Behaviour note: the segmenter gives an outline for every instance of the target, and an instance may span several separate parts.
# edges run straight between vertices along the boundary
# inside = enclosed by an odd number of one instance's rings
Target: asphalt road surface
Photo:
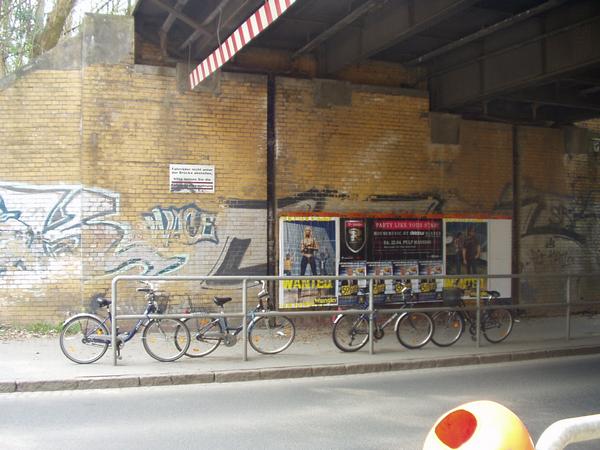
[[[484,399],[497,401],[514,411],[526,424],[535,442],[546,427],[563,418],[600,413],[600,355],[456,368],[423,370],[363,375],[218,384],[99,390],[0,394],[0,449],[204,449],[420,449],[427,433],[437,418],[445,412],[465,402]],[[569,446],[568,450],[600,448],[600,441]]]

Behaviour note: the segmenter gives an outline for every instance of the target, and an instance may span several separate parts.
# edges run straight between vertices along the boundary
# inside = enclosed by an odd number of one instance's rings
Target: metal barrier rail
[[[600,414],[564,419],[556,422],[551,425],[542,433],[535,446],[536,450],[561,450],[570,444],[592,440],[600,439]]]
[[[120,275],[112,279],[111,328],[111,342],[113,353],[113,364],[117,366],[117,321],[123,319],[160,318],[234,317],[246,318],[248,314],[247,297],[248,281],[278,281],[290,279],[284,276],[152,276]],[[127,281],[205,281],[209,280],[218,281],[236,281],[242,283],[242,313],[197,313],[134,315],[117,315],[118,282]],[[403,276],[402,279],[471,279],[476,278],[476,306],[460,308],[464,310],[476,312],[476,348],[480,348],[481,311],[487,309],[530,309],[546,307],[565,307],[566,311],[565,339],[570,340],[570,323],[571,307],[592,304],[597,305],[597,302],[572,302],[570,296],[570,284],[571,277],[579,277],[600,276],[600,274],[572,274],[548,273],[546,274],[493,275],[455,275],[433,276],[429,275],[411,276]],[[481,305],[481,279],[490,279],[549,278],[547,277],[566,277],[566,303],[541,303],[533,305]],[[356,315],[369,314],[369,353],[374,355],[374,313],[381,311],[392,314],[398,312],[433,312],[458,309],[454,307],[426,307],[412,308],[378,309],[374,307],[373,294],[373,280],[397,280],[399,276],[362,276],[358,277],[338,276],[300,276],[292,278],[299,280],[367,280],[369,284],[369,291],[368,295],[369,305],[367,309],[345,309],[342,314],[352,314]],[[285,315],[290,317],[301,316],[329,316],[340,313],[334,310],[325,311],[286,311],[282,313],[278,311],[255,313],[255,316],[270,316]],[[243,361],[247,361],[248,343],[247,320],[242,320],[242,335]]]

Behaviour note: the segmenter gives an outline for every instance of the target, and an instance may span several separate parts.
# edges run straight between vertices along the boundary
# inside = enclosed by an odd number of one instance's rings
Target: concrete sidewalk
[[[342,353],[333,345],[330,326],[319,330],[298,328],[296,339],[290,348],[278,355],[261,355],[248,348],[248,361],[242,361],[242,342],[231,348],[221,345],[214,353],[202,358],[184,358],[172,363],[161,363],[148,356],[143,349],[140,338],[136,337],[123,348],[121,361],[114,367],[111,348],[102,359],[90,365],[78,365],[66,359],[59,348],[58,337],[0,341],[0,393],[186,384],[337,375],[514,361],[539,358],[600,353],[600,316],[576,316],[571,319],[571,340],[565,340],[566,318],[520,318],[508,339],[500,344],[490,344],[482,338],[480,348],[476,347],[468,332],[451,348],[439,348],[430,343],[418,350],[407,350],[399,344],[391,326],[386,331],[386,336],[375,344],[375,353],[371,356],[368,345],[356,353]]]

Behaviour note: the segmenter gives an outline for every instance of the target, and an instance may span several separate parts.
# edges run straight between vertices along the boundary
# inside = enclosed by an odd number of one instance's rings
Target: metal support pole
[[[373,279],[370,279],[369,282],[369,354],[373,355],[375,353],[374,348],[374,325],[373,306],[374,308],[373,299]]]
[[[480,294],[480,279],[477,279],[476,288],[476,304],[477,308],[476,313],[476,348],[480,348],[481,319],[481,304],[480,299],[481,301]]]
[[[570,324],[571,306],[571,299],[570,290],[571,292],[570,285],[571,277],[567,275],[566,292],[566,305],[567,303],[566,312],[566,340],[569,341],[570,339],[570,328],[571,322]]]
[[[243,335],[243,361],[248,361],[248,329],[247,325],[248,321],[247,314],[247,279],[242,279],[242,309],[243,317],[242,321]]]
[[[113,356],[113,365],[116,366],[118,358],[117,339],[117,307],[117,286],[118,280],[114,278],[112,282],[111,305],[110,309],[111,311],[111,341]]]

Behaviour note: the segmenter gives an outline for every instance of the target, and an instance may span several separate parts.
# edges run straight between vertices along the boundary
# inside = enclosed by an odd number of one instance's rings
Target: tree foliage
[[[0,0],[0,78],[18,69],[36,57],[56,46],[62,37],[78,32],[81,21],[85,12],[93,12],[107,14],[131,14],[133,6],[133,0]]]

